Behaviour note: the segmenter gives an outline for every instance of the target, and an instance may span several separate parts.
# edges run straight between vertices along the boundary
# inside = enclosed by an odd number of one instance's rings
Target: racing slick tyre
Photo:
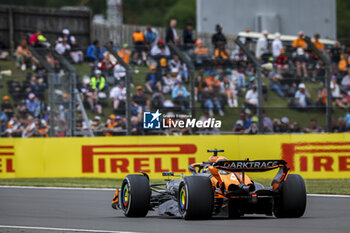
[[[124,211],[125,216],[130,217],[145,217],[149,211],[150,203],[151,191],[148,178],[143,175],[134,174],[132,175],[127,175],[124,179],[121,187],[120,202],[121,209]]]
[[[306,191],[305,184],[303,179],[300,175],[294,174],[290,174],[282,185],[279,197],[274,200],[274,215],[279,218],[297,218],[303,216],[306,206]]]
[[[209,177],[203,176],[189,176],[184,178],[184,180],[180,183],[178,195],[178,201],[179,211],[182,217],[186,220],[202,219],[206,219],[210,218],[212,214],[213,208],[214,197],[212,185]]]

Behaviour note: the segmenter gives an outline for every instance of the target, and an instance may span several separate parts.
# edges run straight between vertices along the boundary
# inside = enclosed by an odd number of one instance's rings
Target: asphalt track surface
[[[99,230],[94,232],[152,232],[152,233],[175,232],[185,233],[190,232],[210,233],[229,232],[267,232],[271,233],[280,232],[313,232],[317,233],[326,232],[350,232],[350,197],[328,197],[308,196],[307,210],[303,218],[295,219],[278,219],[271,217],[250,215],[237,220],[229,220],[223,217],[218,217],[205,221],[187,221],[174,217],[160,217],[150,212],[146,218],[126,218],[122,213],[111,208],[110,202],[114,192],[110,190],[96,190],[46,189],[8,188],[0,187],[0,232],[75,232],[80,229]],[[18,228],[23,225],[25,228]],[[29,226],[34,228],[27,228]]]

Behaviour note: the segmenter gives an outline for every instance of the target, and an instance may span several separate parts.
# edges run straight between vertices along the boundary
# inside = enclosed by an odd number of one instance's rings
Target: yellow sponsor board
[[[162,172],[171,171],[181,174],[189,174],[187,167],[194,162],[206,161],[210,155],[206,150],[216,148],[225,150],[224,156],[232,160],[242,160],[247,158],[251,160],[268,159],[285,159],[293,172],[301,174],[305,178],[350,178],[350,134],[326,134],[314,135],[306,134],[304,135],[242,135],[178,136],[106,137],[84,138],[40,138],[18,139],[0,139],[0,178],[23,177],[88,177],[121,178],[130,173],[134,173],[141,170],[149,173],[151,178],[162,178]]]

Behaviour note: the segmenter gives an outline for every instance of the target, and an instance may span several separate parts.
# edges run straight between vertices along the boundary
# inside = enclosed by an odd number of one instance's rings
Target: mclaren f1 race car
[[[151,184],[146,173],[128,175],[124,178],[121,188],[116,189],[111,205],[115,209],[121,209],[127,217],[143,217],[147,215],[148,211],[157,209],[159,215],[179,216],[187,220],[198,219],[207,219],[222,212],[230,218],[238,218],[246,214],[264,214],[270,216],[274,215],[279,218],[297,218],[303,216],[306,206],[306,190],[303,178],[296,174],[289,174],[289,169],[286,162],[282,160],[260,160],[250,161],[249,159],[237,161],[229,160],[222,156],[217,155],[224,150],[207,150],[213,154],[207,162],[190,164],[189,169],[193,174],[189,176],[177,175],[171,172],[162,173],[168,178],[165,183]],[[245,173],[250,172],[263,172],[278,168],[279,169],[270,186],[266,187],[250,179]]]

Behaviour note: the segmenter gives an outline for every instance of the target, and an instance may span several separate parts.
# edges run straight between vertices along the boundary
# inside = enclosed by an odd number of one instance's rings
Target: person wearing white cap
[[[262,55],[268,52],[268,33],[265,29],[262,33],[261,37],[258,39],[256,47],[256,50],[255,54],[257,58],[261,59]]]
[[[311,97],[307,90],[306,91],[306,87],[304,83],[300,83],[298,86],[298,90],[295,94],[295,107],[299,109],[305,109],[309,107],[312,107],[311,101]]]
[[[274,58],[276,59],[280,54],[282,49],[283,49],[283,45],[281,40],[280,39],[280,33],[278,32],[275,33],[275,38],[272,43],[272,53]]]
[[[63,29],[62,32],[62,37],[64,41],[65,39],[70,46],[71,46],[76,43],[75,37],[72,35],[70,33],[69,29]]]

